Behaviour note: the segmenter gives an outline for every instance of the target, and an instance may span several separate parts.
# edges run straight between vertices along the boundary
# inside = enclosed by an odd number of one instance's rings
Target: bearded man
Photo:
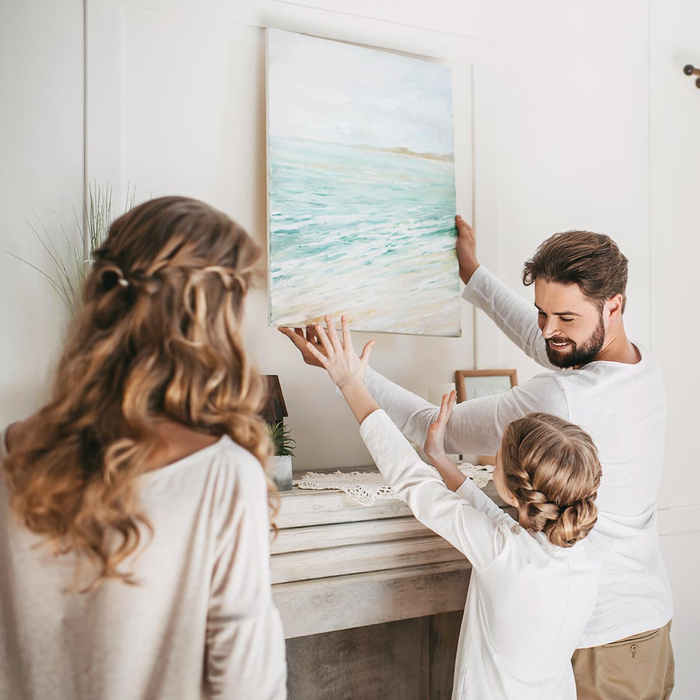
[[[672,600],[670,585],[660,553],[656,511],[664,451],[666,402],[661,372],[648,349],[628,339],[624,325],[628,261],[609,236],[583,231],[559,233],[546,240],[524,266],[523,283],[535,287],[535,308],[478,263],[474,230],[457,216],[457,251],[464,299],[482,309],[517,346],[548,370],[506,393],[469,400],[456,406],[446,429],[445,448],[448,453],[495,454],[507,424],[532,412],[548,412],[581,426],[595,441],[603,469],[598,496],[599,519],[594,529],[601,543],[602,575],[597,605],[572,660],[579,700],[655,700],[669,697],[674,684],[674,666],[670,635]],[[374,399],[411,441],[424,445],[429,425],[437,419],[439,409],[369,368],[364,380]],[[323,353],[323,348],[309,326],[305,338],[302,329],[281,329],[298,347],[308,364],[319,364],[306,345],[309,340]]]

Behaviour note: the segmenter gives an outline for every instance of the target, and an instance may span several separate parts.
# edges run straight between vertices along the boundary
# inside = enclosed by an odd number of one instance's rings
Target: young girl
[[[600,566],[594,542],[587,536],[597,519],[595,500],[601,472],[595,446],[585,431],[557,417],[539,413],[514,421],[505,429],[494,472],[494,483],[501,498],[519,510],[517,522],[495,505],[447,459],[443,449],[444,431],[455,401],[455,394],[443,397],[438,421],[430,427],[425,451],[443,478],[421,460],[384,412],[379,409],[362,382],[373,342],[368,343],[360,357],[354,352],[346,320],[342,318],[342,344],[327,316],[326,329],[315,327],[326,355],[307,342],[308,350],[319,360],[343,394],[361,426],[361,434],[378,467],[398,497],[407,502],[417,519],[440,535],[468,557],[473,567],[457,654],[453,698],[475,700],[565,700],[577,698],[570,658],[593,608],[597,596]]]
[[[52,400],[29,420],[12,425],[0,439],[0,698],[31,700],[198,700],[208,698],[276,700],[286,697],[285,648],[280,618],[272,602],[269,571],[269,502],[275,493],[263,470],[270,449],[266,427],[257,415],[263,396],[262,384],[245,353],[239,330],[245,295],[259,250],[245,232],[224,214],[196,200],[170,196],[141,204],[114,222],[104,245],[94,253],[94,263],[84,288],[83,306],[73,325],[57,373]]]

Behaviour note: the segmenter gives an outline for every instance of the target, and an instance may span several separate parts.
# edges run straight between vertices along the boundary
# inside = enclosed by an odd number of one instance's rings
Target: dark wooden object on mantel
[[[270,425],[277,423],[282,422],[284,418],[288,417],[288,413],[282,392],[279,377],[276,375],[264,375],[264,378],[267,382],[267,397],[265,405],[261,412],[262,418]]]

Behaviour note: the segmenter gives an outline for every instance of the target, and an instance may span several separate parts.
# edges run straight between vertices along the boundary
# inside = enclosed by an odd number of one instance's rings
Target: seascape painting
[[[275,326],[300,326],[345,313],[353,330],[453,337],[461,334],[458,266],[455,251],[455,192],[451,69],[434,62],[273,29],[267,29],[267,103],[269,291],[269,323]]]

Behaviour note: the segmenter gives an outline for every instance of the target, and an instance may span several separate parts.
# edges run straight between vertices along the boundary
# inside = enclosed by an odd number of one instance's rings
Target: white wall
[[[522,287],[521,274],[523,263],[543,240],[559,230],[586,229],[611,235],[630,260],[629,302],[625,322],[632,337],[645,344],[649,344],[649,214],[647,26],[646,10],[639,2],[554,3],[542,1],[524,4],[513,0],[499,2],[499,187],[500,277],[530,300],[534,299],[533,290]],[[503,340],[500,362],[521,367],[524,379],[536,370],[508,340]]]
[[[669,401],[666,470],[662,491],[660,518],[662,550],[672,582],[675,608],[673,634],[678,671],[677,682],[678,698],[700,697],[700,672],[696,669],[700,646],[696,636],[700,620],[697,585],[700,575],[700,470],[695,437],[698,417],[697,398],[700,393],[700,376],[694,370],[694,348],[700,347],[700,325],[695,322],[694,311],[698,297],[697,284],[697,261],[700,257],[700,211],[697,206],[700,183],[700,91],[681,70],[688,62],[700,67],[700,5],[690,0],[653,0],[650,4],[650,71],[651,271],[651,341],[664,372]]]
[[[667,451],[659,514],[662,552],[672,581],[675,611],[672,635],[677,663],[675,698],[689,700],[700,696],[700,675],[696,670],[700,616],[696,583],[700,574],[700,474],[693,435],[699,413],[694,401],[700,392],[700,375],[692,370],[694,349],[700,346],[700,326],[694,320],[694,302],[698,298],[696,264],[700,253],[698,195],[700,188],[700,92],[681,70],[686,63],[700,64],[700,6],[688,0],[585,4],[541,2],[524,7],[513,0],[499,3],[499,44],[501,51],[499,93],[499,186],[500,276],[530,300],[533,292],[522,288],[519,277],[522,263],[542,239],[559,229],[585,228],[610,234],[630,260],[629,302],[625,320],[631,337],[651,347],[664,371],[669,401]],[[524,379],[540,370],[505,339],[501,344],[500,364],[517,368]]]
[[[273,17],[264,13],[267,3],[249,3],[245,9],[224,4],[151,0],[144,3],[111,3],[119,29],[118,51],[111,66],[100,56],[102,70],[118,74],[121,91],[106,90],[102,76],[88,70],[88,133],[103,114],[121,114],[111,168],[124,188],[128,182],[142,196],[184,193],[199,197],[223,209],[241,223],[262,246],[266,246],[265,97],[264,28],[266,24],[430,56],[451,65],[454,77],[455,163],[458,181],[458,206],[467,218],[472,215],[472,94],[472,61],[489,52],[495,64],[495,44],[458,36],[446,43],[444,33],[409,27],[395,28],[387,35],[385,25],[360,17],[351,22],[335,13],[285,7]],[[296,469],[367,465],[372,463],[348,409],[324,373],[304,365],[289,341],[267,324],[265,283],[249,299],[247,318],[248,346],[261,372],[279,375],[290,415],[288,421],[297,442]],[[430,385],[452,381],[455,370],[473,367],[472,310],[464,305],[462,339],[421,338],[392,335],[378,335],[372,364],[413,390],[425,395]],[[479,135],[494,132],[496,114],[486,112],[485,128],[475,131],[474,143],[490,158],[480,170],[480,183],[495,170],[496,151],[492,143]],[[496,208],[484,197],[482,220],[495,229]],[[88,179],[94,179],[90,148],[99,136],[88,138]],[[114,142],[115,136],[108,131],[99,143]],[[103,17],[104,4],[96,4],[97,22]],[[105,160],[94,165],[94,171],[101,172]],[[369,340],[358,333],[358,345]],[[88,57],[93,37],[88,33]],[[493,175],[489,192],[497,188]],[[92,24],[89,4],[88,27]]]
[[[11,252],[46,270],[51,270],[52,262],[24,219],[29,219],[36,228],[43,222],[61,252],[67,250],[57,218],[63,223],[69,235],[77,234],[72,207],[81,212],[83,188],[83,8],[81,0],[66,0],[60,4],[46,0],[31,3],[3,2],[0,6],[0,222],[0,248]],[[0,425],[29,414],[45,395],[47,370],[61,337],[66,317],[65,309],[41,275],[0,250]]]
[[[225,209],[262,241],[265,229],[264,112],[262,26],[269,25],[440,57],[457,67],[459,83],[466,91],[475,65],[473,115],[458,119],[458,134],[469,134],[474,118],[475,213],[483,258],[509,285],[531,299],[519,280],[522,263],[542,240],[556,231],[577,227],[611,234],[631,260],[628,325],[632,337],[651,346],[664,368],[669,395],[668,454],[660,514],[663,551],[673,583],[676,608],[673,632],[677,661],[677,700],[700,697],[700,680],[695,670],[700,609],[695,591],[699,572],[700,479],[693,441],[699,384],[692,360],[699,339],[695,313],[699,213],[696,207],[700,156],[700,91],[680,72],[686,61],[700,65],[700,8],[690,0],[594,0],[585,4],[540,0],[524,4],[515,0],[427,3],[416,0],[312,0],[301,5],[261,0],[235,4],[213,0],[88,0],[88,75],[111,75],[97,104],[88,102],[88,173],[136,186],[140,197],[174,191],[202,197]],[[6,167],[0,173],[0,245],[28,257],[37,249],[21,218],[31,204],[47,219],[79,199],[82,186],[82,27],[80,2],[63,3],[60,11],[44,0],[39,11],[19,5],[3,14],[0,39],[2,88],[0,146]],[[263,371],[280,374],[291,414],[289,422],[300,445],[297,467],[354,466],[369,462],[349,413],[320,372],[302,366],[285,340],[264,325],[265,298],[259,292],[249,306],[250,347]],[[33,409],[41,396],[41,376],[60,328],[56,300],[39,280],[0,253],[1,335],[0,342],[0,422]],[[460,341],[381,337],[374,364],[395,380],[425,395],[429,384],[450,381],[454,370],[473,367],[469,309],[464,311],[467,336]],[[517,367],[522,381],[538,369],[480,318],[477,343],[479,367]],[[471,204],[471,174],[463,172],[460,206],[467,213]]]

